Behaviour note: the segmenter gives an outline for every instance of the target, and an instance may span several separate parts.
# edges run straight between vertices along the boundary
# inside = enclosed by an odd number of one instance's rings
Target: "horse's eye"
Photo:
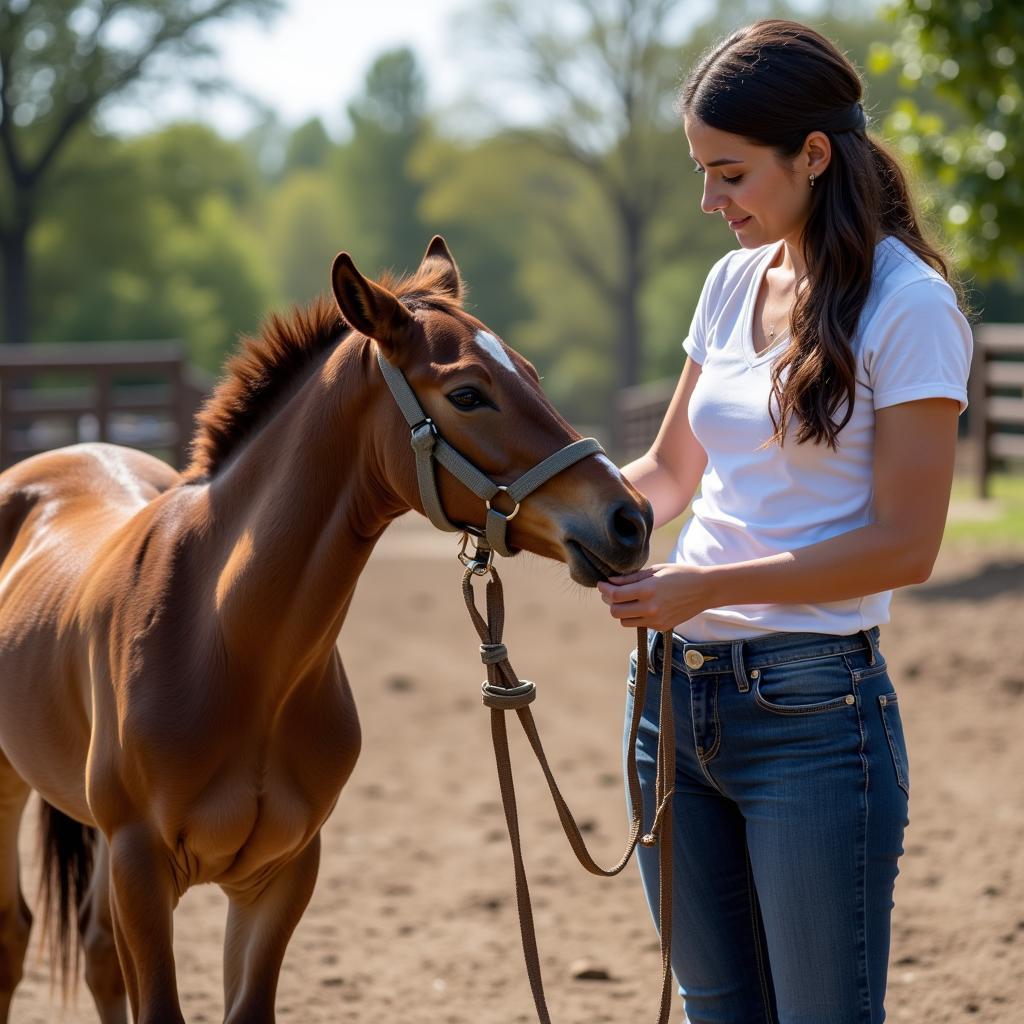
[[[469,387],[462,387],[451,393],[446,397],[458,408],[464,410],[471,410],[487,403],[482,395],[475,388]]]

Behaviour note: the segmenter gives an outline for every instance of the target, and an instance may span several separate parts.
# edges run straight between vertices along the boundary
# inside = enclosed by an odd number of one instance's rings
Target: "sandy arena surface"
[[[323,857],[315,894],[288,950],[277,1002],[278,1020],[316,1024],[527,1024],[536,1020],[520,951],[511,864],[490,747],[488,713],[480,705],[477,639],[463,608],[453,538],[404,519],[387,532],[364,575],[339,643],[359,704],[364,733],[363,756],[324,831]],[[930,582],[898,593],[881,643],[901,699],[912,770],[911,821],[896,896],[888,1013],[897,1024],[1024,1022],[1024,548],[946,547]],[[636,634],[613,625],[598,597],[569,583],[562,567],[524,556],[501,565],[508,603],[506,637],[515,669],[541,686],[535,714],[556,774],[600,861],[616,860],[626,831],[619,754],[627,653]],[[656,939],[633,864],[616,880],[595,879],[578,867],[563,837],[540,774],[515,726],[513,737],[524,842],[551,1010],[555,1022],[635,1024],[656,1019],[660,963]],[[191,889],[176,914],[175,942],[184,1015],[197,1024],[222,1020],[221,955],[225,901],[218,888]],[[34,949],[11,1011],[14,1024],[96,1021],[86,988],[64,1012],[51,994],[47,964]],[[574,980],[572,966],[582,959],[608,972],[608,980]],[[34,892],[33,829],[23,828],[27,891]],[[671,544],[663,537],[654,556],[663,559]]]

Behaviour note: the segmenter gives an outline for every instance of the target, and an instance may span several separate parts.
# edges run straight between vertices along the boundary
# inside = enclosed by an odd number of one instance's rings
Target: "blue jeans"
[[[857,634],[774,633],[746,640],[691,643],[675,635],[671,655],[677,749],[673,825],[673,967],[690,1024],[880,1024],[883,1020],[893,890],[907,817],[909,786],[908,763],[897,698],[877,643],[877,627]],[[659,633],[648,633],[650,670],[637,750],[647,829],[653,813],[663,641]],[[657,847],[638,847],[640,872],[656,925],[659,876]],[[636,654],[631,662],[626,714],[627,731],[633,708]]]

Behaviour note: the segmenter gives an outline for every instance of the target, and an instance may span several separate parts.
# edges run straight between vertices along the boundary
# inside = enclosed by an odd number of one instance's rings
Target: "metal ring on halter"
[[[499,510],[495,510],[498,514],[503,516],[506,522],[510,522],[518,513],[522,504],[514,499],[512,499],[515,506],[512,512],[507,515]],[[504,485],[498,485],[498,492],[504,492],[507,496],[509,493],[509,487]],[[485,505],[488,512],[492,510],[491,499],[485,499]]]

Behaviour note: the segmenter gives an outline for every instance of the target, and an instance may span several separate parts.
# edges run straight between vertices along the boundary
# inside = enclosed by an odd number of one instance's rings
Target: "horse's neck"
[[[236,649],[273,673],[311,670],[329,658],[360,574],[376,542],[390,521],[409,508],[388,484],[379,463],[382,439],[395,429],[389,394],[366,347],[342,345],[252,438],[210,486],[211,513],[222,542],[216,603],[229,650]]]

